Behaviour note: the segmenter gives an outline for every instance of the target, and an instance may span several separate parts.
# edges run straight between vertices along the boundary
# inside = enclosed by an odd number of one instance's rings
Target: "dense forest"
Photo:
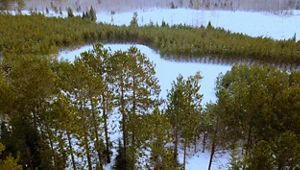
[[[56,54],[61,47],[69,47],[98,41],[107,42],[136,42],[147,45],[159,51],[163,55],[168,55],[178,59],[187,60],[194,58],[203,58],[207,57],[227,60],[250,61],[258,61],[263,63],[282,64],[295,66],[299,66],[300,62],[300,42],[295,42],[295,36],[289,40],[284,40],[278,41],[268,38],[261,37],[255,38],[242,34],[229,32],[220,28],[214,28],[210,23],[204,27],[194,28],[182,25],[169,26],[163,22],[161,27],[152,24],[145,26],[139,27],[137,23],[136,15],[133,16],[130,26],[117,26],[106,24],[96,24],[91,18],[74,17],[70,11],[70,17],[66,19],[58,18],[48,18],[41,15],[33,13],[32,16],[25,16],[21,15],[13,16],[5,14],[0,15],[0,50],[4,55],[31,54]]]
[[[264,37],[255,38],[214,27],[210,24],[197,28],[182,25],[170,26],[164,23],[160,26],[151,24],[142,27],[137,24],[136,15],[132,19],[130,26],[117,26],[95,22],[95,10],[91,8],[82,17],[75,17],[69,9],[67,18],[49,18],[33,12],[30,16],[1,14],[0,18],[0,170],[71,169],[104,169],[107,165],[116,170],[150,169],[157,170],[167,170],[186,169],[187,152],[191,150],[209,152],[208,170],[212,169],[215,154],[221,151],[228,152],[230,156],[229,170],[269,170],[300,169],[300,72],[296,70],[285,71],[265,64],[278,64],[300,66],[300,43],[294,39],[279,41]],[[160,85],[155,74],[155,65],[135,47],[122,51],[113,52],[104,48],[101,43],[112,42],[135,42],[144,44],[154,48],[164,55],[169,55],[180,60],[209,57],[227,60],[254,60],[260,64],[251,66],[240,64],[233,66],[231,70],[217,78],[215,90],[217,100],[212,103],[202,104],[201,80],[203,76],[199,73],[188,77],[179,76],[173,82],[165,99],[160,98]],[[61,49],[79,46],[88,43],[96,43],[92,50],[84,52],[72,62],[57,59],[56,54]],[[179,160],[181,150],[183,154],[183,161]]]
[[[155,67],[146,56],[142,54],[135,48],[131,48],[127,51],[119,51],[112,53],[99,44],[91,51],[85,52],[78,56],[73,63],[57,60],[50,57],[34,55],[19,56],[18,59],[5,56],[1,63],[0,97],[1,111],[1,135],[0,142],[7,148],[2,151],[2,156],[4,169],[22,169],[17,163],[25,169],[63,169],[67,168],[78,169],[103,169],[104,165],[114,161],[114,169],[185,169],[186,151],[198,147],[211,152],[211,158],[209,164],[210,170],[214,155],[217,151],[224,150],[229,151],[231,156],[230,169],[247,169],[251,170],[262,169],[296,169],[300,162],[300,113],[300,72],[285,72],[272,67],[248,66],[242,65],[233,67],[231,71],[219,77],[216,85],[217,102],[208,104],[204,106],[200,104],[202,99],[200,88],[201,75],[198,73],[185,79],[180,75],[174,81],[165,102],[158,98],[160,90],[158,81],[155,75]],[[111,136],[120,134],[120,138],[116,158],[112,160],[112,145]],[[178,150],[182,148],[184,152],[184,161],[182,165],[178,161]],[[117,126],[113,134],[109,133],[109,126]]]

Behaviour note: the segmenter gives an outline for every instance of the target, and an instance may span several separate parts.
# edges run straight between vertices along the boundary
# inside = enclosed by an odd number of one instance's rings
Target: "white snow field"
[[[300,38],[300,11],[291,11],[286,15],[276,15],[271,13],[240,11],[211,10],[198,10],[182,8],[180,9],[157,9],[143,10],[136,11],[138,15],[138,21],[140,25],[148,24],[151,22],[156,23],[160,25],[163,21],[171,25],[180,24],[184,24],[193,26],[197,27],[202,25],[206,26],[209,21],[216,27],[220,27],[233,32],[242,33],[251,36],[256,37],[261,36],[265,37],[269,37],[280,40],[292,38],[294,34],[299,35],[296,39],[299,40]],[[118,25],[128,25],[132,18],[134,12],[130,12],[116,13],[114,16],[107,12],[97,13],[97,21],[100,22],[110,23]]]

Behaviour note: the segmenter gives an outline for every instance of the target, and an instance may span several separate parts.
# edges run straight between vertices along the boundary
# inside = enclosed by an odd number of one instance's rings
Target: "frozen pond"
[[[171,87],[171,83],[175,80],[180,73],[185,77],[192,75],[194,75],[198,70],[203,78],[201,81],[201,93],[204,95],[202,103],[204,104],[210,101],[215,101],[215,93],[214,89],[217,76],[221,73],[226,73],[226,71],[230,70],[231,66],[229,65],[225,65],[202,63],[180,62],[175,62],[167,60],[161,58],[159,53],[146,46],[137,44],[138,45],[134,45],[136,47],[150,59],[156,66],[156,76],[158,77],[159,83],[161,87],[161,97],[166,98],[167,92]],[[79,56],[83,52],[92,49],[92,45],[88,45],[74,50],[66,50],[59,53],[59,59],[65,59],[71,61],[75,60],[75,56]],[[111,48],[112,51],[119,50],[126,50],[133,45],[132,44],[107,44],[103,46],[106,48]]]
[[[246,34],[255,37],[262,36],[267,37],[271,37],[275,39],[288,39],[293,37],[296,32],[297,38],[299,41],[300,33],[300,11],[289,11],[292,13],[289,15],[275,15],[270,13],[256,12],[236,11],[214,10],[199,10],[187,9],[181,8],[183,9],[156,9],[141,11],[136,11],[138,15],[138,21],[140,25],[144,25],[152,22],[155,24],[161,24],[163,20],[170,25],[181,24],[196,26],[207,25],[209,21],[211,22],[214,27],[220,27],[230,31],[235,32]],[[119,13],[112,15],[109,13],[102,12],[97,14],[98,22],[112,23],[118,25],[128,25],[132,18],[134,12],[127,12]]]

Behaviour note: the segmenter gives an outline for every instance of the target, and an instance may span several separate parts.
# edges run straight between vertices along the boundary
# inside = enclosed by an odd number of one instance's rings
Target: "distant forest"
[[[20,0],[0,0],[0,7],[2,8],[7,7],[12,8],[17,7],[16,2],[26,9],[37,9],[41,10],[47,8],[45,7],[58,6],[64,9],[70,7],[79,11],[85,10],[91,6],[95,7],[97,11],[98,10],[106,10],[119,11],[139,9],[152,8],[158,7],[165,8],[179,8],[186,7],[190,8],[199,9],[215,9],[238,10],[265,11],[273,11],[275,12],[285,10],[296,9],[300,9],[300,0],[150,0],[152,1],[144,0],[116,0],[112,4],[110,0],[88,0],[90,1],[82,0],[26,0],[28,1]]]

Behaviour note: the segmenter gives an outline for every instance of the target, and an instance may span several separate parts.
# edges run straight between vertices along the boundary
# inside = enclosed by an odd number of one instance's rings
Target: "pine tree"
[[[74,17],[74,15],[72,10],[69,6],[67,9],[68,17],[70,18]]]
[[[116,101],[118,106],[119,112],[122,118],[121,123],[122,134],[123,142],[123,146],[125,157],[129,157],[132,162],[126,162],[124,167],[134,167],[137,159],[137,152],[139,149],[143,140],[144,139],[140,137],[144,134],[141,129],[142,124],[141,117],[146,114],[150,110],[154,108],[158,103],[157,99],[160,90],[157,82],[157,78],[154,77],[155,73],[153,64],[142,54],[137,49],[132,47],[127,52],[123,52],[117,51],[112,57],[111,63],[111,67],[113,70],[110,75],[114,77],[113,88],[115,92],[115,96],[119,96]]]
[[[134,12],[132,19],[130,22],[130,26],[133,27],[138,27],[138,13],[136,12]]]
[[[95,22],[97,19],[96,13],[92,6],[91,7],[89,11],[89,15],[88,15],[90,19],[90,20]]]
[[[196,75],[189,77],[186,81],[180,74],[175,82],[173,82],[172,88],[168,95],[168,102],[167,115],[173,127],[174,137],[174,159],[177,160],[178,148],[177,150],[180,139],[183,139],[184,153],[184,167],[185,169],[186,156],[186,152],[187,146],[195,140],[199,134],[199,127],[202,107],[201,106],[202,95],[200,93],[200,86],[199,82],[201,78],[200,74],[196,72]]]

